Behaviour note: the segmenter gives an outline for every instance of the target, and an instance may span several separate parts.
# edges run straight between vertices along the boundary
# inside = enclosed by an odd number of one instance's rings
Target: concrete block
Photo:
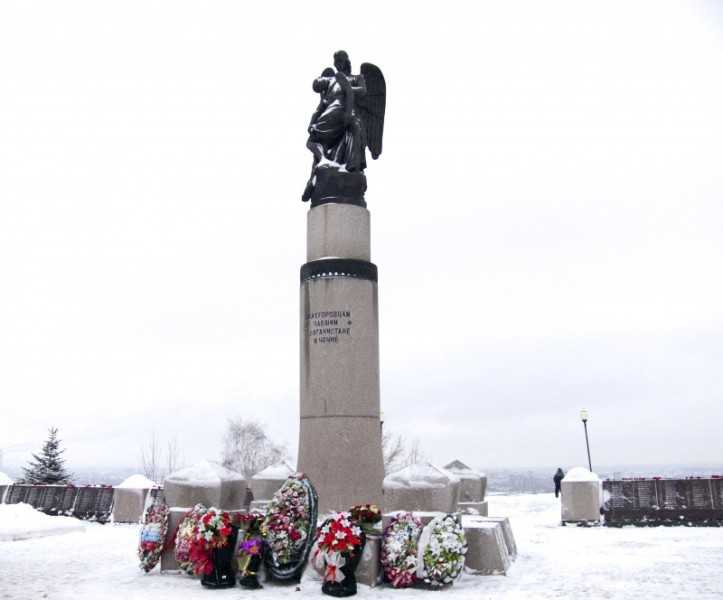
[[[165,540],[165,549],[161,557],[161,571],[175,571],[179,570],[178,564],[175,558],[175,538],[179,526],[181,522],[185,517],[189,509],[183,508],[171,508],[169,512],[168,529]]]
[[[445,513],[456,512],[457,503],[458,483],[439,488],[384,488],[384,509],[391,512],[395,511],[428,512],[440,512]]]
[[[182,469],[166,477],[164,481],[164,495],[168,506],[189,509],[199,503],[224,510],[241,510],[245,509],[247,484],[242,475],[208,461],[202,461],[196,465]]]
[[[260,479],[252,478],[247,482],[253,496],[253,501],[266,500],[270,500],[274,494],[284,483],[285,479]]]
[[[504,538],[502,523],[483,521],[476,517],[463,517],[463,522],[468,548],[464,564],[471,573],[481,575],[501,575],[506,574],[510,567],[511,561]]]
[[[380,535],[372,535],[370,534],[366,536],[366,544],[359,564],[356,571],[357,582],[371,587],[379,585],[382,581],[383,574],[380,562],[382,539]]]
[[[516,542],[512,530],[509,518],[505,517],[494,517],[482,516],[478,518],[474,518],[469,521],[470,523],[477,522],[483,522],[498,523],[502,528],[503,535],[510,559],[514,560],[517,556],[517,551]],[[463,519],[463,525],[465,522],[464,517]]]
[[[488,516],[488,501],[482,501],[480,502],[458,502],[458,510],[461,514],[466,515]]]
[[[113,495],[113,504],[112,517],[114,522],[121,523],[138,523],[142,518],[146,500],[149,490],[143,489],[115,488]]]
[[[421,512],[431,512],[456,513],[460,490],[460,480],[451,473],[428,463],[417,463],[409,466],[386,477],[384,481],[384,508],[386,512],[400,511]]]
[[[600,522],[601,490],[599,481],[579,482],[567,482],[563,480],[561,486],[561,518],[562,522]]]

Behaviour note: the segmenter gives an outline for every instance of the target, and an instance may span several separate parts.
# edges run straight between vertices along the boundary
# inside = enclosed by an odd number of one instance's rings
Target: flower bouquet
[[[178,527],[175,538],[175,548],[174,552],[176,560],[180,569],[190,575],[194,574],[195,567],[190,554],[199,520],[205,513],[207,509],[204,505],[199,503],[194,506],[184,517]]]
[[[367,535],[373,535],[380,533],[376,528],[376,524],[380,522],[382,518],[381,510],[375,504],[364,504],[360,505],[356,505],[350,509],[351,518],[362,528]]]
[[[466,538],[459,518],[449,514],[448,515],[436,517],[425,527],[419,540],[417,577],[433,587],[451,584],[457,579],[463,570],[467,548]]]
[[[138,552],[138,556],[140,560],[140,568],[147,573],[154,568],[160,559],[164,548],[165,540],[168,528],[168,519],[169,511],[168,507],[159,496],[148,507],[144,513],[143,524],[141,531]]]
[[[261,533],[261,524],[264,516],[259,513],[247,513],[239,516],[239,524],[241,539],[237,560],[238,572],[240,576],[239,583],[242,587],[250,589],[257,589],[262,587],[258,580],[257,575],[262,560],[263,540]]]
[[[198,518],[189,550],[189,557],[194,567],[193,572],[197,575],[202,575],[201,585],[217,588],[235,586],[235,576],[232,570],[232,560],[237,532],[231,521],[229,514],[212,507]]]
[[[410,512],[400,512],[393,518],[385,529],[382,542],[381,562],[385,580],[396,588],[408,587],[414,584],[417,579],[416,575],[418,563],[418,542],[422,529],[422,522]]]
[[[266,515],[261,525],[261,531],[264,542],[264,560],[268,577],[283,581],[299,581],[310,551],[313,540],[311,532],[317,518],[317,495],[310,481],[302,474],[290,476],[275,494],[268,507]]]
[[[355,571],[361,558],[365,543],[366,537],[362,529],[352,518],[350,512],[341,512],[334,515],[325,521],[318,531],[316,544],[318,552],[314,558],[314,565],[317,570],[323,570],[323,578],[322,593],[337,597],[346,597],[356,594],[357,590]]]

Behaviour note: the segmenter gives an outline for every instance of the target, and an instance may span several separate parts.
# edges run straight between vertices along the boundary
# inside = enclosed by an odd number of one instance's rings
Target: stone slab
[[[138,523],[142,519],[145,505],[146,498],[148,494],[148,489],[137,489],[115,488],[114,493],[112,517],[114,522],[119,523]]]
[[[493,517],[484,516],[477,518],[473,518],[469,521],[470,523],[477,522],[485,522],[498,523],[502,528],[503,535],[510,559],[515,560],[517,556],[517,548],[509,518],[505,517]],[[463,525],[465,522],[465,517],[463,517]]]
[[[318,206],[308,211],[307,216],[307,261],[311,261],[331,257],[349,258],[370,261],[370,214],[366,208],[350,204],[329,203]]]
[[[178,527],[187,513],[189,509],[176,507],[169,510],[168,529],[165,540],[165,549],[161,557],[161,571],[175,571],[179,570],[178,564],[175,558],[175,538]]]
[[[459,501],[464,503],[477,502],[482,502],[485,496],[486,482],[486,477],[462,477],[457,474],[460,479],[460,490]]]
[[[488,501],[482,501],[480,502],[458,502],[458,510],[461,514],[466,515],[488,516]]]
[[[247,482],[253,496],[253,501],[270,500],[274,494],[284,483],[285,479],[251,479]]]
[[[561,484],[561,520],[563,523],[572,522],[599,522],[601,517],[600,511],[601,503],[601,482],[597,481],[574,481],[566,482],[564,479]]]
[[[480,575],[503,575],[507,573],[511,565],[511,561],[504,538],[503,529],[501,523],[478,521],[463,518],[463,524],[468,547],[464,563],[470,573]]]
[[[213,485],[196,485],[184,482],[175,482],[166,480],[164,484],[164,493],[167,504],[171,507],[192,508],[196,503],[201,503],[208,507],[215,507],[224,510],[244,510],[246,502],[246,490],[247,484],[245,480],[225,480]]]
[[[379,585],[382,581],[383,574],[380,563],[381,547],[381,535],[367,535],[365,547],[359,564],[357,568],[356,575],[357,582],[372,587]]]
[[[395,487],[384,486],[384,509],[388,512],[397,511],[453,513],[457,512],[459,487],[458,481],[445,486],[435,487]]]

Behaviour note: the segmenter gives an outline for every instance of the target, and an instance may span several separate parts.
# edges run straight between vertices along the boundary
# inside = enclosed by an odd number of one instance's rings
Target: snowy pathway
[[[520,553],[508,576],[477,577],[466,575],[449,591],[441,592],[462,599],[602,599],[651,598],[700,599],[723,598],[723,530],[716,528],[626,528],[620,529],[559,527],[559,505],[552,495],[490,496],[491,514],[510,516]],[[194,579],[176,574],[162,574],[157,570],[146,576],[138,569],[134,554],[138,526],[89,524],[83,532],[53,537],[0,543],[0,600],[60,599],[75,600],[183,600],[235,598],[252,595],[257,600],[281,598],[322,598],[319,581],[305,579],[298,593],[294,587],[267,586],[256,593],[237,588],[215,591],[204,590]],[[434,592],[419,590],[370,589],[360,585],[359,598],[418,600],[423,597],[434,600]]]

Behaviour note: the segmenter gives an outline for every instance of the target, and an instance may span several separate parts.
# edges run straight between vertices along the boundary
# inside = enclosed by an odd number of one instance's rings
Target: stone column
[[[379,384],[377,269],[370,261],[370,217],[366,208],[350,204],[328,203],[311,208],[307,217],[307,263],[301,267],[301,310],[300,319],[301,365],[299,470],[307,474],[318,492],[320,514],[332,510],[345,510],[357,503],[382,503],[383,462],[381,444]]]

